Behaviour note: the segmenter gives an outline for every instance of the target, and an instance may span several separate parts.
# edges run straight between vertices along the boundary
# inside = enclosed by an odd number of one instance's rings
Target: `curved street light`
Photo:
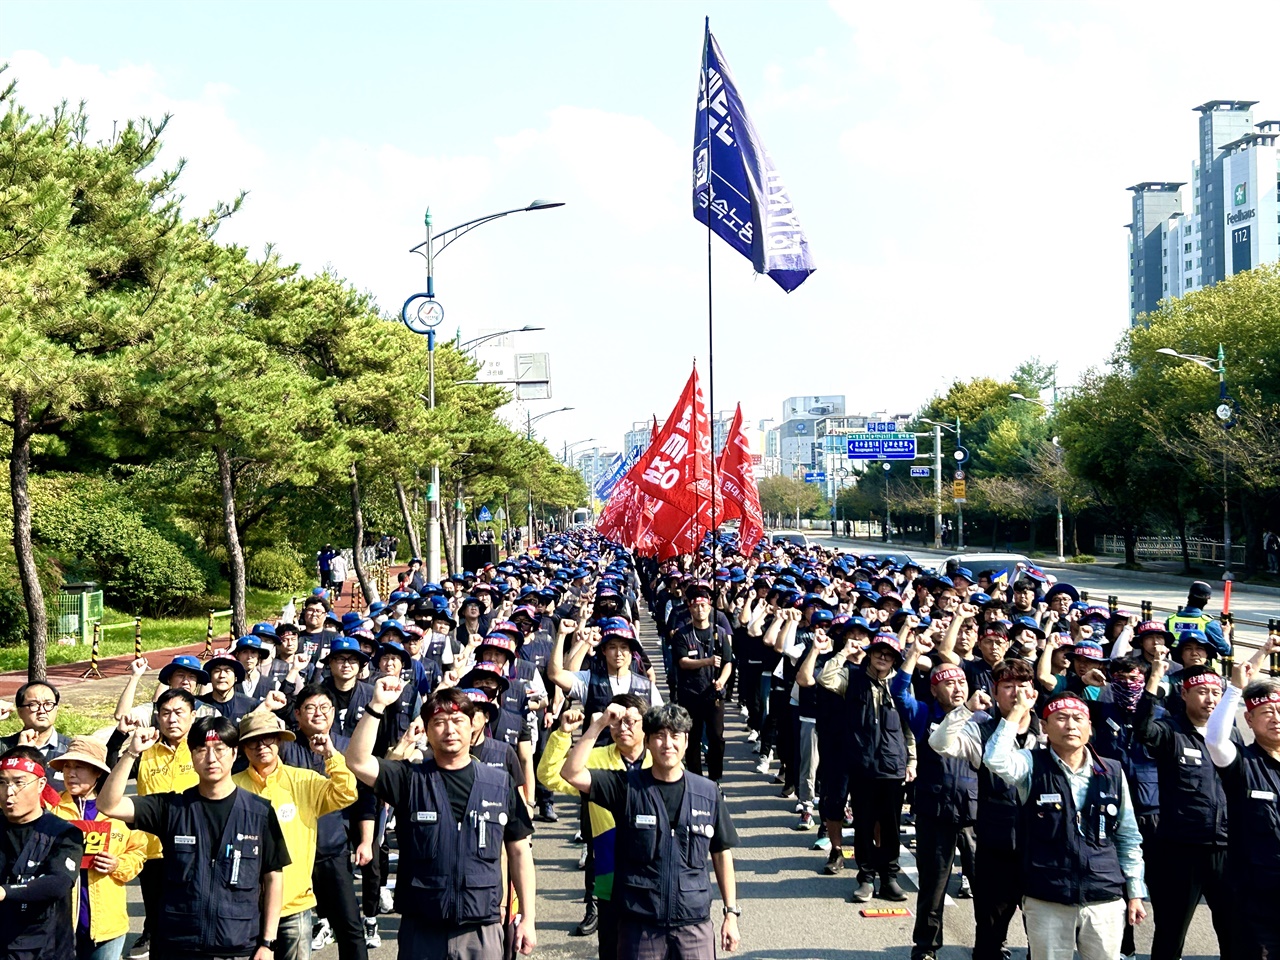
[[[547,329],[539,326],[526,325],[520,328],[513,328],[488,334],[457,344],[455,348],[462,352],[468,352],[486,341],[510,334],[526,332],[538,332]]]
[[[1064,562],[1064,529],[1061,496],[1060,491],[1055,491],[1056,498],[1057,554],[1057,562]],[[1039,406],[1048,412],[1050,416],[1054,415],[1056,408],[1056,383],[1055,385],[1055,400],[1049,404],[1038,398],[1029,397],[1017,392],[1009,394],[1010,398],[1015,400],[1034,404]],[[1055,452],[1055,461],[1060,468],[1062,460],[1061,446],[1058,441],[1058,436],[1053,436],[1052,441]]]

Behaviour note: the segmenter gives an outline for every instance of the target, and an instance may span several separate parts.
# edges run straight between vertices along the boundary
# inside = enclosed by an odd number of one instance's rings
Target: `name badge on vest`
[[[1108,718],[1107,721],[1108,726],[1113,730],[1113,732],[1118,734],[1122,729],[1120,724],[1113,718]]]
[[[1261,790],[1250,790],[1250,798],[1252,799],[1268,801],[1275,801],[1276,797],[1274,792]]]
[[[414,821],[420,823],[434,823],[438,821],[438,812],[434,811],[419,811],[414,813]]]
[[[1184,756],[1191,758],[1198,759],[1202,758],[1202,753],[1199,749],[1188,747],[1184,747],[1183,752]]]
[[[177,835],[173,838],[175,845],[196,845],[196,838],[193,836],[181,836]]]
[[[1062,796],[1058,793],[1041,794],[1037,800],[1037,805],[1043,806],[1051,804],[1060,805],[1062,801]]]
[[[635,825],[637,828],[648,827],[657,827],[657,817],[654,815],[636,815],[635,820]]]

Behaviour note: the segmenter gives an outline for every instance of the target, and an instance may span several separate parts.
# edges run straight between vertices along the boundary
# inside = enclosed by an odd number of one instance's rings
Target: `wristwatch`
[[[725,905],[723,909],[724,916],[733,915],[736,917],[742,917],[742,909],[737,906],[731,906]]]
[[[258,948],[265,948],[274,951],[276,939],[268,939],[260,936],[257,941]]]

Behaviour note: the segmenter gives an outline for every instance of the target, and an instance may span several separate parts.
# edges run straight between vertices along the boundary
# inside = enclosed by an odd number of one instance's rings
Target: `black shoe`
[[[908,900],[908,894],[903,890],[894,877],[882,879],[880,886],[879,897],[882,899],[899,902]]]
[[[141,936],[137,939],[127,952],[126,956],[131,960],[145,960],[149,955],[149,933],[143,932]]]
[[[851,896],[851,902],[858,903],[864,903],[870,901],[874,893],[874,888],[872,884],[869,880],[862,880],[854,890]]]
[[[571,936],[580,937],[590,936],[596,933],[599,923],[598,913],[593,904],[589,908],[583,919],[575,928],[571,933]]]
[[[537,814],[533,818],[534,820],[549,823],[554,823],[558,822],[559,818],[551,802],[545,802],[539,806]]]
[[[829,854],[828,859],[824,867],[824,873],[828,875],[835,875],[844,870],[844,860],[842,848],[832,848]]]

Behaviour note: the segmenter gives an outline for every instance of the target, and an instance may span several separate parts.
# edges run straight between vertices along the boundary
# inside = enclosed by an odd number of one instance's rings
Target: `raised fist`
[[[149,661],[144,657],[138,657],[131,662],[130,667],[130,672],[133,677],[141,677],[149,668]]]

